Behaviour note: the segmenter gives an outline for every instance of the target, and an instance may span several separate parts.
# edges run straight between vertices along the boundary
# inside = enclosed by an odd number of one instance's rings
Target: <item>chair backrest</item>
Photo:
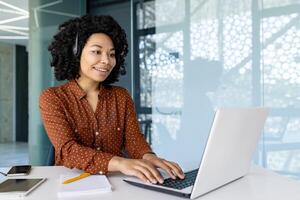
[[[52,144],[50,144],[50,145],[47,158],[46,163],[47,166],[54,166],[55,162],[55,150]]]
[[[151,146],[152,143],[152,133],[151,129],[152,121],[151,119],[146,119],[148,120],[139,120],[139,123],[144,136],[144,137]]]

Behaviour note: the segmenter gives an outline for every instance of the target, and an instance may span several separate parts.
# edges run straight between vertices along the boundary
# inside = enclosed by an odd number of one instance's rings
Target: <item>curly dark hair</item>
[[[103,33],[107,35],[111,38],[114,45],[116,57],[116,64],[109,76],[101,84],[107,85],[119,81],[119,74],[123,75],[126,73],[125,66],[125,58],[128,52],[128,44],[125,31],[120,26],[111,16],[104,16],[106,15],[98,16],[86,15],[81,17],[75,18],[65,22],[59,26],[59,32],[55,35],[54,35],[52,43],[49,45],[48,49],[52,56],[51,67],[54,67],[55,76],[57,80],[68,80],[75,79],[80,77],[79,73],[80,65],[80,57],[82,50],[90,36],[95,33]],[[76,44],[76,38],[78,38],[77,47],[77,52],[73,52],[74,45]]]

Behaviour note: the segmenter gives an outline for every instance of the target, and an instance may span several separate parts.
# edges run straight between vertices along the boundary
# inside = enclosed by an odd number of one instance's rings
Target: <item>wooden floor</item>
[[[28,143],[17,142],[15,143],[0,143],[0,167],[5,167],[9,166],[16,165],[28,164],[29,162]]]

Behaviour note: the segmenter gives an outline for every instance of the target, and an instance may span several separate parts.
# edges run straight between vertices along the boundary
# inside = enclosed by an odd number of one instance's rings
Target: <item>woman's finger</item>
[[[137,177],[143,181],[145,182],[149,182],[148,178],[140,171],[138,170],[134,170],[133,174],[132,175]]]
[[[156,184],[158,180],[153,176],[151,172],[148,168],[143,166],[144,165],[139,164],[134,167],[134,168],[142,173],[151,183]]]
[[[157,169],[153,164],[153,163],[150,162],[146,160],[143,160],[143,162],[141,164],[149,170],[156,179],[158,182],[162,184],[163,182],[163,178],[160,173]]]
[[[171,171],[174,172],[175,175],[182,179],[184,178],[184,174],[182,170],[179,166],[179,165],[173,162],[168,161],[164,160],[162,161],[173,170]]]
[[[158,167],[164,170],[169,174],[172,179],[176,179],[176,178],[172,172],[172,168],[171,168],[167,165],[164,163],[164,159],[157,158],[156,160],[152,161],[153,164]]]

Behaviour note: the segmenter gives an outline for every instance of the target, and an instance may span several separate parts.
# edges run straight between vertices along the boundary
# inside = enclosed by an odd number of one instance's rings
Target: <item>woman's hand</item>
[[[108,167],[108,171],[119,171],[126,175],[133,176],[135,176],[139,178],[145,182],[150,182],[156,184],[157,182],[162,183],[163,183],[163,179],[161,175],[154,165],[153,166],[152,162],[145,159],[129,159],[116,156],[114,156],[110,161]]]
[[[185,175],[180,167],[177,163],[171,162],[158,157],[154,154],[147,153],[143,157],[143,159],[129,159],[115,156],[110,160],[108,168],[109,171],[119,171],[126,175],[135,176],[139,178],[145,182],[150,182],[155,184],[158,182],[163,184],[163,178],[157,168],[160,168],[164,170],[169,174],[171,178],[176,179],[176,176],[183,179]]]
[[[164,170],[169,174],[171,178],[176,179],[176,176],[182,179],[184,179],[185,176],[182,170],[178,164],[174,162],[168,161],[164,159],[158,157],[154,154],[150,153],[148,153],[143,156],[143,159],[149,161],[154,167],[163,169]]]

